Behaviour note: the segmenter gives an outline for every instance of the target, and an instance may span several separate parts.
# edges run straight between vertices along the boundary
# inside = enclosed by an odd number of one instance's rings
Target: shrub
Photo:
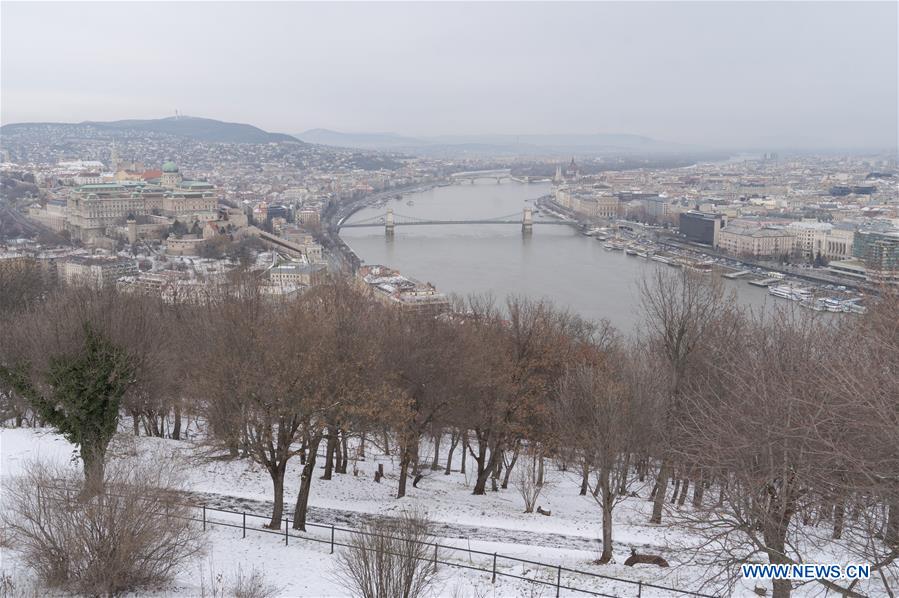
[[[9,533],[10,543],[23,554],[24,560],[46,586],[88,595],[114,595],[144,587],[157,587],[169,582],[178,568],[202,550],[200,531],[190,519],[190,509],[175,502],[168,473],[164,469],[118,462],[106,470],[106,491],[88,498],[82,498],[84,480],[73,471],[34,462],[26,474],[12,480],[5,489],[3,523]]]
[[[378,518],[363,525],[359,532],[353,534],[349,547],[337,556],[337,575],[341,584],[354,595],[363,598],[420,598],[436,580],[435,547],[431,521],[421,512],[411,510],[396,518]]]
[[[237,570],[229,579],[222,573],[215,573],[214,569],[210,566],[208,588],[204,576],[201,580],[200,598],[273,598],[280,593],[280,588],[272,584],[266,582],[262,571],[254,567],[249,572],[245,572],[239,564]]]

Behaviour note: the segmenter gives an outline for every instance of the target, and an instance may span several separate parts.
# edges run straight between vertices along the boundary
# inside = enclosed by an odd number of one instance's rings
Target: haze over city
[[[2,122],[111,120],[170,116],[176,113],[254,124],[268,130],[294,134],[317,127],[346,132],[395,132],[403,135],[624,133],[704,147],[753,148],[893,148],[897,142],[897,3],[889,2],[392,3],[28,3],[2,3]]]

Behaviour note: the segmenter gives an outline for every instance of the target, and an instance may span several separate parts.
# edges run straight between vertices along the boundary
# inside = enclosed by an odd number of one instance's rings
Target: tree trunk
[[[286,464],[286,459],[281,462],[271,467],[269,471],[272,479],[274,492],[274,504],[271,519],[267,527],[270,529],[279,529],[281,525],[283,510],[283,501],[284,479]]]
[[[464,475],[466,472],[467,454],[469,449],[468,438],[468,430],[464,430],[462,433],[462,441],[461,456],[460,473]]]
[[[498,450],[491,450],[489,460],[487,454],[487,441],[479,439],[477,455],[472,454],[476,461],[477,469],[477,476],[475,485],[473,491],[473,495],[484,495],[486,491],[486,483],[494,468],[495,464],[495,460]]]
[[[337,459],[335,466],[336,473],[345,474],[347,473],[348,461],[348,440],[346,430],[338,430],[338,444],[336,453]]]
[[[501,489],[507,489],[511,473],[517,461],[519,454],[519,448],[517,443],[512,456],[511,461],[506,465],[505,472],[503,476],[503,480],[501,484]]]
[[[884,534],[884,542],[890,546],[899,546],[899,499],[893,499],[889,505],[889,511],[887,519],[886,528]]]
[[[838,498],[834,507],[834,512],[833,533],[832,535],[833,539],[841,539],[843,531],[845,512],[845,500],[841,497]]]
[[[693,508],[700,508],[702,503],[705,482],[704,482],[702,473],[700,471],[700,474],[694,485],[694,489],[692,501]]]
[[[139,416],[136,411],[132,411],[131,414],[132,415],[133,431],[134,436],[140,436],[139,425]]]
[[[625,455],[625,459],[622,467],[620,479],[619,481],[618,492],[619,495],[625,495],[627,491],[627,487],[631,455],[628,451]]]
[[[338,429],[336,431],[337,441],[335,447],[335,473],[346,474],[346,457],[347,453],[345,444],[346,442],[346,438],[345,433]]]
[[[589,485],[589,476],[590,472],[588,460],[584,459],[582,461],[582,477],[579,495],[584,496],[587,494]]]
[[[321,479],[326,480],[331,480],[334,466],[334,457],[336,450],[337,437],[335,429],[329,426],[328,431],[328,438],[326,448],[326,457],[324,474],[322,475]]]
[[[439,450],[442,433],[443,432],[439,431],[434,435],[434,453],[431,465],[430,466],[431,470],[440,470],[439,461]]]
[[[82,493],[83,497],[88,498],[96,495],[102,493],[103,489],[105,473],[105,449],[95,445],[83,444],[80,449],[80,454],[83,461],[83,468],[85,479],[85,485]]]
[[[599,476],[603,518],[602,525],[602,552],[597,564],[605,564],[611,561],[613,552],[612,527],[612,514],[613,498],[610,483],[610,474],[608,468],[603,468]]]
[[[664,502],[667,492],[668,480],[670,467],[667,457],[662,463],[657,476],[657,490],[654,499],[653,509],[650,521],[650,523],[661,524]]]
[[[154,437],[161,437],[162,435],[159,427],[158,422],[154,413],[150,412],[145,418],[150,428],[150,434]]]
[[[456,448],[459,442],[460,437],[460,433],[455,430],[451,433],[450,444],[450,449],[449,447],[444,474],[445,475],[450,475],[451,471],[452,459]],[[463,462],[464,460],[464,447],[463,449]]]
[[[399,479],[398,485],[397,498],[403,498],[406,494],[407,477],[411,459],[411,453],[407,445],[403,449],[401,457]]]
[[[536,485],[540,487],[544,486],[544,458],[542,446],[539,450],[539,456],[537,476]]]
[[[690,481],[688,477],[684,477],[677,503],[679,507],[683,506],[689,489]]]
[[[682,478],[678,477],[675,479],[675,483],[670,501],[671,504],[675,504],[678,496],[679,491],[681,484],[681,479]]]
[[[491,490],[494,492],[498,491],[498,480],[503,466],[504,458],[504,451],[500,450],[495,450],[495,452],[499,453],[499,458],[492,459],[493,464],[490,477],[491,485]]]
[[[301,476],[301,485],[298,494],[294,514],[293,529],[306,531],[305,527],[311,484],[314,474],[318,449],[322,436],[321,432],[316,432],[309,441],[308,448],[309,448],[308,455]]]
[[[778,493],[772,495],[768,504],[763,530],[763,536],[770,564],[788,564],[789,560],[786,556],[786,536],[794,510],[792,480],[788,480],[783,486]],[[772,579],[772,598],[790,598],[793,583],[788,579]]]
[[[417,433],[414,435],[410,453],[410,463],[412,467],[412,475],[417,478],[420,474],[421,466],[421,462],[419,456],[419,437]]]
[[[179,404],[174,405],[174,422],[172,431],[171,438],[175,440],[180,440],[181,432],[182,421],[181,412],[181,408]]]

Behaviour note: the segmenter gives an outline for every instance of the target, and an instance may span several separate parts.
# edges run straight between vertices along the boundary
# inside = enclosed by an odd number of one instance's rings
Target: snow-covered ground
[[[258,568],[283,596],[343,596],[348,594],[335,578],[335,559],[330,553],[330,525],[351,529],[373,514],[394,515],[411,506],[425,511],[437,524],[438,543],[460,549],[439,551],[439,560],[490,569],[493,558],[465,551],[492,553],[630,580],[710,593],[714,588],[701,588],[707,572],[703,564],[673,548],[690,541],[677,527],[648,525],[650,503],[644,498],[628,498],[615,509],[615,550],[613,563],[599,567],[591,562],[599,555],[600,511],[592,497],[578,496],[579,481],[576,475],[547,468],[547,486],[537,503],[553,515],[523,514],[523,501],[511,482],[509,489],[480,496],[471,496],[472,478],[458,472],[459,450],[455,453],[453,474],[428,470],[416,489],[409,483],[406,498],[396,500],[395,462],[388,456],[375,456],[373,447],[368,447],[367,459],[350,463],[347,474],[335,474],[331,481],[313,479],[309,521],[326,527],[309,529],[308,535],[323,542],[304,540],[301,533],[292,531],[286,547],[283,536],[260,532],[264,519],[249,518],[245,540],[240,529],[207,525],[208,554],[182,573],[165,595],[196,596],[217,575],[227,577],[240,568],[245,572]],[[170,463],[182,472],[192,500],[214,507],[269,516],[273,488],[267,472],[245,459],[228,461],[204,459],[202,451],[191,442],[134,436],[121,432],[110,447],[114,458],[131,458]],[[20,472],[32,459],[48,460],[81,468],[74,446],[50,430],[2,429],[0,433],[0,482]],[[437,587],[440,596],[554,596],[557,588],[528,583],[500,575],[494,585],[488,573],[441,565]],[[562,583],[615,596],[637,596],[637,585],[563,572]],[[499,558],[497,564],[498,572],[556,582],[557,570]],[[624,567],[631,548],[664,556],[673,566],[667,570],[651,566]],[[285,517],[291,517],[300,479],[300,462],[297,457],[289,464],[285,489]],[[4,574],[23,579],[28,573],[13,550],[3,549],[2,564]],[[240,523],[240,518],[208,510],[207,520]],[[374,472],[382,462],[386,475],[381,483],[374,483]],[[643,587],[641,596],[674,596]],[[753,596],[750,584],[732,595]],[[823,594],[814,585],[804,588],[806,595]],[[562,589],[562,596],[586,596]],[[337,543],[348,538],[337,531]]]

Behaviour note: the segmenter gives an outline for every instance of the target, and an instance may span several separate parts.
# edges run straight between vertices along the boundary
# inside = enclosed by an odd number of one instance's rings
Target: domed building
[[[164,187],[171,189],[177,188],[182,182],[183,178],[179,171],[178,167],[173,161],[167,161],[162,166],[162,174],[160,183]]]

